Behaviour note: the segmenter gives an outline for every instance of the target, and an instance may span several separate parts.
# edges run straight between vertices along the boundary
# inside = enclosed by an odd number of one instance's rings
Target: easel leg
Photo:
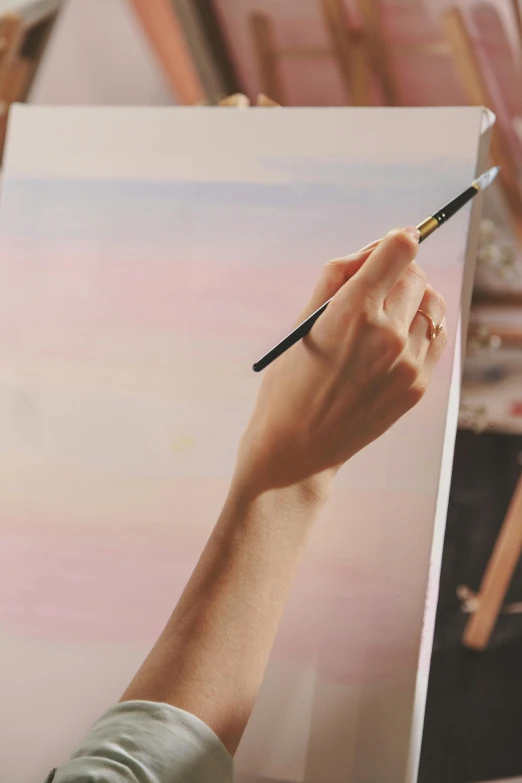
[[[173,6],[168,0],[129,0],[155,52],[175,95],[181,104],[191,105],[205,101],[205,92],[195,65],[180,22]]]
[[[467,647],[478,650],[484,649],[488,643],[506,596],[508,589],[522,552],[522,475],[519,480],[492,554],[489,561],[483,578],[478,596],[478,608],[468,622],[463,637],[463,642]]]
[[[453,53],[456,67],[469,101],[472,105],[495,107],[495,97],[490,91],[482,71],[475,49],[475,45],[461,10],[454,8],[443,15],[443,26],[447,40]],[[516,168],[500,121],[492,132],[491,153],[492,162],[501,166],[501,173],[499,177],[509,209],[512,225],[518,240],[522,241],[522,229],[520,217],[522,213],[522,197],[519,183],[515,174]]]
[[[257,56],[259,66],[261,87],[264,93],[280,105],[287,102],[281,78],[278,55],[273,24],[269,16],[260,12],[253,12],[249,18],[249,24],[254,50]]]

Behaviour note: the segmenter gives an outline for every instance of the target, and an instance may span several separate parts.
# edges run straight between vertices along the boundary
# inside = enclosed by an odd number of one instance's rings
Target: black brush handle
[[[322,305],[304,321],[300,324],[288,335],[252,366],[255,372],[259,372],[264,369],[287,350],[301,339],[307,335],[316,321],[327,307],[331,300],[330,299]]]
[[[454,215],[468,202],[478,194],[478,188],[473,185],[444,207],[433,215],[440,225],[444,223]]]

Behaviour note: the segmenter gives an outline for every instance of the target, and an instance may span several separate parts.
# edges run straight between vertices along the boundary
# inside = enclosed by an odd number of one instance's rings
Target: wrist
[[[330,496],[333,479],[333,475],[329,473],[310,477],[290,484],[286,486],[279,486],[271,484],[265,478],[263,474],[252,475],[238,465],[232,479],[228,499],[243,506],[262,506],[267,508],[284,509],[284,514],[293,513],[301,520],[315,519],[321,511]]]
[[[269,491],[277,491],[283,496],[295,499],[307,505],[324,505],[330,495],[334,478],[337,472],[335,468],[317,471],[303,459],[301,455],[293,455],[278,447],[277,443],[271,442],[250,424],[244,434],[239,446],[233,477],[233,484],[243,496],[257,497]]]

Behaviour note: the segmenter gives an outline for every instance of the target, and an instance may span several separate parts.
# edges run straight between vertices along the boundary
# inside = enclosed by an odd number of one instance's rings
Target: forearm
[[[168,703],[192,713],[205,722],[220,738],[231,753],[235,752],[253,707],[265,670],[284,607],[310,530],[326,499],[326,492],[312,492],[300,485],[270,491],[254,496],[236,482],[232,487],[223,511],[195,570],[164,631],[121,700],[143,699]]]

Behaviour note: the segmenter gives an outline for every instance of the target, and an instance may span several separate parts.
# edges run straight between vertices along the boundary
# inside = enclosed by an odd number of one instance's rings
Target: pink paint
[[[57,528],[46,524],[44,534],[34,529],[2,535],[0,549],[1,594],[0,603],[0,621],[5,631],[18,637],[79,643],[101,641],[105,642],[150,640],[160,632],[186,582],[194,564],[187,552],[181,552],[171,536],[155,533],[154,542],[142,533],[134,539],[123,531],[108,530],[96,532],[92,530]]]
[[[37,527],[19,524],[9,530],[6,524],[0,540],[0,625],[3,631],[20,639],[59,642],[70,644],[152,643],[162,629],[186,583],[204,543],[204,534],[191,541],[188,536],[181,540],[175,531],[131,528],[126,530],[57,526],[42,522]],[[380,598],[390,586],[386,572],[373,572],[356,563],[334,558],[315,557],[307,563],[306,578],[298,578],[274,652],[275,658],[305,665],[319,664],[319,672],[329,680],[347,685],[384,681],[395,676],[398,669],[415,669],[416,659],[406,627],[402,644],[396,626],[405,620],[379,612]],[[394,578],[394,590],[408,592],[412,587],[405,568],[402,589],[400,579]],[[365,637],[365,643],[359,648],[358,637]],[[409,616],[406,626],[415,620]]]

